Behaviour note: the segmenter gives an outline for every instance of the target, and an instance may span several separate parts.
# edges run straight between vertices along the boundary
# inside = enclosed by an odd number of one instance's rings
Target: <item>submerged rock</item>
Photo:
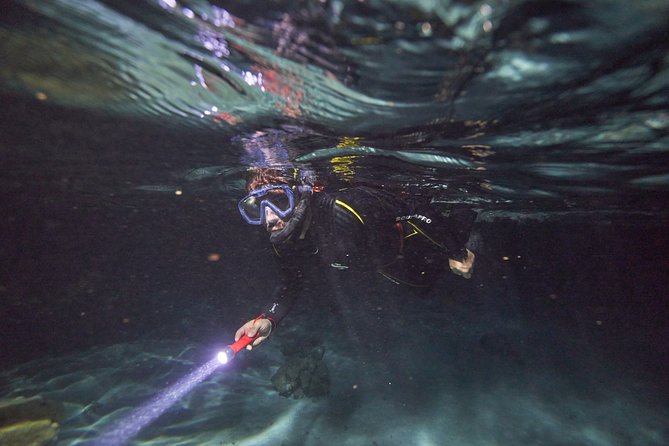
[[[291,396],[295,398],[324,396],[328,394],[330,385],[329,372],[325,363],[320,360],[312,358],[293,357],[288,359],[286,363],[278,370],[272,378],[273,385],[279,394],[286,397]]]
[[[48,444],[57,437],[59,429],[59,424],[47,419],[32,421],[27,421],[0,428],[0,444],[4,446],[40,446]]]
[[[38,446],[48,444],[57,437],[59,429],[59,423],[62,419],[64,414],[64,406],[59,401],[45,400],[40,397],[29,398],[19,397],[14,399],[0,400],[0,444],[4,446]]]
[[[285,364],[279,368],[272,378],[273,386],[281,396],[297,398],[326,396],[329,392],[330,381],[328,368],[323,361],[325,349],[321,340],[314,338],[299,338],[283,340],[281,350],[286,358]]]

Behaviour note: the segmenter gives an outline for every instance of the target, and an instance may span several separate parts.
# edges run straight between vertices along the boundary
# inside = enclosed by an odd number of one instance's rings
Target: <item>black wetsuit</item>
[[[429,286],[436,277],[448,268],[448,259],[463,260],[468,256],[464,247],[477,214],[468,209],[450,210],[448,217],[435,210],[426,199],[403,200],[386,191],[364,187],[355,187],[330,193],[320,192],[314,194],[304,223],[294,231],[289,240],[274,247],[281,268],[282,282],[274,293],[273,300],[264,313],[276,326],[287,313],[300,290],[302,267],[306,262],[318,262],[323,266],[344,271],[350,268],[376,271],[394,282],[420,287]]]

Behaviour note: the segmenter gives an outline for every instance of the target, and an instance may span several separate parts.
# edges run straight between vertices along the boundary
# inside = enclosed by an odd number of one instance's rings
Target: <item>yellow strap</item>
[[[415,228],[412,233],[405,236],[404,239],[406,239],[416,235],[419,234],[417,230],[416,232]]]
[[[407,221],[407,223],[413,227],[416,231],[425,237],[430,241],[436,245],[442,248],[443,248],[443,245],[437,242],[430,237],[423,231],[410,221]]]
[[[336,200],[335,203],[343,207],[355,215],[362,224],[364,225],[364,222],[360,215],[351,207],[347,204],[339,200]]]

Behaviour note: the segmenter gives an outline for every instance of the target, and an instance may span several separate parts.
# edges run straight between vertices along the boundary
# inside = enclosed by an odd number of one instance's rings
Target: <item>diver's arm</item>
[[[274,292],[272,301],[270,305],[268,305],[264,313],[265,318],[271,321],[272,329],[276,328],[281,321],[290,311],[296,299],[297,294],[299,293],[300,283],[299,277],[296,275],[293,279],[293,281],[288,281],[284,280],[281,284],[276,287]]]
[[[452,209],[449,215],[444,226],[445,232],[444,242],[449,254],[449,267],[452,272],[465,278],[470,279],[473,268],[475,259],[474,253],[465,247],[470,235],[471,229],[477,216],[475,212],[470,209]]]
[[[301,283],[299,270],[295,268],[281,267],[281,282],[275,289],[272,295],[272,302],[267,306],[265,311],[257,318],[249,321],[239,328],[235,334],[235,342],[245,334],[250,337],[255,337],[259,332],[260,336],[255,341],[246,348],[250,350],[267,339],[280,322],[288,313],[292,307],[299,292],[301,287]]]
[[[424,211],[433,221],[431,225],[435,233],[434,235],[435,239],[439,240],[447,252],[449,267],[452,272],[465,278],[470,278],[473,269],[475,258],[475,254],[465,247],[470,235],[471,229],[477,216],[475,212],[470,209],[462,208],[452,209],[449,213],[448,217],[443,216],[432,208],[430,210],[426,209]],[[423,228],[427,231],[427,227]]]

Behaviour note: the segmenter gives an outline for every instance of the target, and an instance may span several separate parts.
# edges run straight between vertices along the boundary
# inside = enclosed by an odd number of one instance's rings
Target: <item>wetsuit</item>
[[[429,286],[436,277],[448,268],[448,258],[463,261],[468,256],[464,247],[477,214],[468,209],[451,210],[448,216],[444,216],[423,199],[402,200],[395,195],[381,190],[364,187],[355,187],[330,193],[322,192],[314,193],[307,215],[301,227],[297,228],[286,242],[274,246],[281,270],[282,282],[274,292],[272,303],[266,308],[265,315],[275,326],[287,314],[300,290],[302,267],[306,262],[320,262],[322,266],[344,271],[350,268],[376,271],[394,282],[420,287]]]

